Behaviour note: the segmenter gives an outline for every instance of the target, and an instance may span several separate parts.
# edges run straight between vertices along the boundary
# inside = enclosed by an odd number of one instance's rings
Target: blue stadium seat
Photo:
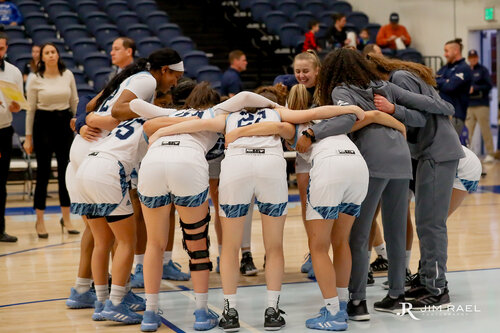
[[[155,1],[142,1],[139,5],[135,7],[135,12],[137,12],[138,16],[143,17],[147,15],[148,13],[159,10],[158,9],[158,8]]]
[[[163,47],[162,43],[158,37],[149,37],[142,40],[137,43],[137,48],[139,52],[141,57],[147,57],[153,52]]]
[[[321,0],[307,0],[302,3],[303,8],[304,10],[312,12],[316,17],[328,8],[327,7]]]
[[[381,50],[383,55],[389,58],[393,58],[394,57],[396,52],[394,52],[396,51],[389,48],[382,48],[382,50]]]
[[[105,68],[102,68],[96,71],[94,74],[93,80],[94,84],[94,91],[97,93],[103,90],[109,79],[110,74],[113,70],[109,67]]]
[[[374,43],[375,43],[378,32],[380,30],[381,26],[380,24],[372,23],[368,23],[364,28],[368,30],[370,37],[370,41]]]
[[[347,31],[353,31],[357,34],[359,34],[359,30],[358,27],[350,23],[346,23],[346,25],[344,27],[347,33]]]
[[[87,82],[84,72],[80,69],[75,67],[72,68],[68,67],[73,74],[75,78],[75,81],[77,85],[82,84],[86,84]]]
[[[74,57],[78,62],[82,64],[86,54],[93,52],[98,52],[98,48],[96,43],[93,39],[89,38],[80,38],[80,39],[73,41],[71,47]]]
[[[110,68],[111,65],[110,60],[107,56],[99,52],[92,52],[85,55],[83,59],[83,63],[85,68],[85,72],[89,78],[94,79],[96,73],[99,69],[104,68]]]
[[[347,22],[354,25],[360,30],[364,28],[369,22],[368,16],[365,14],[361,12],[352,12],[348,14],[347,13],[346,18]]]
[[[189,37],[181,36],[180,37],[176,37],[171,39],[169,43],[169,47],[170,47],[176,51],[182,56],[191,51],[194,51],[195,47],[193,42]]]
[[[106,24],[111,23],[106,14],[102,12],[96,11],[92,12],[90,12],[85,14],[85,16],[80,16],[85,24],[89,30],[93,32],[95,28],[103,24]]]
[[[257,0],[252,4],[251,11],[254,21],[261,22],[264,15],[268,12],[273,10],[273,6],[271,4],[268,0]]]
[[[9,26],[11,25],[3,27],[10,41],[12,39],[21,39],[26,38],[25,33],[24,27],[22,26]]]
[[[64,28],[64,30],[60,30],[62,35],[68,44],[71,46],[73,43],[75,41],[82,38],[88,38],[90,37],[85,26],[81,25],[69,25]]]
[[[115,40],[110,40],[108,41],[104,44],[103,45],[99,45],[101,48],[102,49],[104,50],[106,54],[110,54],[110,53],[112,49],[112,45],[114,41]]]
[[[190,51],[183,56],[183,60],[185,69],[185,75],[195,79],[198,69],[208,65],[208,59],[205,53],[201,51]]]
[[[9,40],[9,45],[7,53],[8,54],[8,58],[12,58],[16,55],[31,53],[32,45],[28,40],[24,39],[11,39],[13,40]]]
[[[220,82],[222,78],[222,73],[218,66],[213,66],[207,65],[209,66],[204,66],[200,67],[197,71],[196,78],[198,82],[206,81],[211,83]]]
[[[117,13],[124,12],[129,10],[127,3],[127,1],[123,0],[109,0],[111,1],[106,1],[104,10],[113,18]]]
[[[66,45],[63,39],[61,37],[60,39],[56,38],[46,38],[48,39],[41,40],[40,43],[37,44],[40,45],[47,43],[51,43],[55,45],[59,52],[59,53],[67,51],[66,50]]]
[[[416,50],[412,48],[408,48],[403,50],[398,50],[396,53],[396,57],[402,60],[414,62],[422,64],[424,63],[423,58],[421,53]]]
[[[250,9],[255,1],[258,1],[256,0],[240,0],[239,3],[239,7],[244,10],[246,10]]]
[[[303,35],[302,30],[298,24],[294,23],[285,23],[287,24],[283,24],[280,28],[279,34],[281,42],[281,43],[284,47],[288,47],[295,48],[297,45],[297,41],[300,40]]]
[[[80,24],[80,22],[77,14],[72,12],[60,12],[52,16],[52,21],[53,20],[56,26],[59,31],[63,31],[67,26],[71,25]]]
[[[182,36],[182,32],[180,28],[177,24],[171,23],[167,23],[156,27],[155,31],[157,36],[158,36],[165,46],[168,46],[170,40],[176,37]]]
[[[320,23],[320,27],[319,31],[315,35],[317,39],[321,39],[326,38],[327,33],[329,28],[330,27],[322,23]]]
[[[25,0],[17,4],[17,6],[21,12],[24,17],[29,14],[34,13],[40,13],[40,5],[37,1],[33,1]]]
[[[143,23],[147,24],[151,30],[156,31],[156,27],[160,26],[162,24],[169,23],[169,19],[168,15],[164,12],[160,11],[153,11],[144,16],[139,17]]]
[[[32,56],[31,53],[19,53],[21,54],[16,54],[15,56],[12,60],[14,65],[22,72],[24,69],[25,65],[31,61],[32,60]]]
[[[150,6],[155,5],[156,7],[156,2],[153,0],[127,0],[129,7],[134,10],[138,9],[138,6]],[[156,8],[155,10],[157,10]]]
[[[104,24],[95,29],[94,34],[97,44],[103,49],[107,48],[106,47],[109,43],[111,40],[111,43],[117,38],[120,36],[118,30],[115,25],[109,24]]]
[[[60,57],[68,69],[69,68],[73,68],[77,67],[77,65],[72,55],[68,53],[60,53]]]
[[[336,13],[333,11],[324,11],[321,15],[317,16],[320,22],[330,27],[331,25],[332,27],[334,23],[333,20],[332,15]]]
[[[281,11],[270,11],[264,15],[263,20],[265,24],[268,31],[269,32],[273,34],[278,34],[280,26],[283,24],[288,22],[288,17]]]
[[[293,16],[291,21],[297,24],[301,27],[302,31],[305,32],[309,30],[308,26],[310,21],[315,20],[315,17],[311,12],[307,11],[297,11]]]
[[[330,10],[340,13],[346,14],[346,15],[351,12],[352,12],[352,7],[348,2],[344,1],[339,1],[332,3],[330,6]]]
[[[289,0],[287,1],[283,1],[278,5],[277,9],[283,12],[290,18],[292,18],[293,14],[301,9],[297,2]]]
[[[31,29],[31,36],[35,44],[42,44],[45,40],[49,39],[53,39],[57,38],[56,34],[56,30],[53,26],[45,25],[40,25]]]
[[[339,1],[340,0],[322,0],[322,2],[328,7],[326,8],[331,8],[333,4]]]
[[[43,13],[39,12],[34,12],[26,15],[24,15],[24,22],[26,30],[31,34],[33,28],[37,27],[41,25],[47,25],[48,23],[47,19]]]
[[[71,9],[67,1],[59,0],[54,0],[56,1],[51,1],[45,6],[45,9],[49,15],[49,17],[54,18],[58,13],[71,11]]]
[[[85,17],[88,13],[99,12],[100,12],[99,6],[98,5],[96,1],[87,0],[85,1],[79,1],[76,6],[76,11],[79,15],[81,17]]]
[[[79,97],[85,96],[88,95],[95,95],[94,89],[87,84],[85,83],[80,83],[82,84],[77,84],[77,88]]]
[[[131,38],[137,43],[145,38],[150,37],[151,37],[151,33],[149,29],[146,25],[142,24],[133,24],[128,27],[126,31],[126,36]]]
[[[117,12],[111,15],[110,15],[114,21],[118,24],[119,24],[120,30],[120,31],[124,32],[126,31],[128,26],[136,24],[139,24],[140,22],[139,18],[135,12],[129,11],[125,11],[121,12]]]
[[[219,95],[222,93],[222,85],[220,81],[218,82],[211,82],[211,84],[210,84],[212,88],[212,89],[216,90]]]

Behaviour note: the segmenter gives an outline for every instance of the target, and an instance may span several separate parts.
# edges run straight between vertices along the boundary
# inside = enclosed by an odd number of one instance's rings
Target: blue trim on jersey
[[[263,203],[255,199],[255,203],[256,202],[258,206],[259,212],[265,215],[273,217],[279,217],[284,215],[284,212],[287,206],[287,202],[275,204],[269,203]]]
[[[236,218],[246,216],[248,213],[249,208],[250,204],[237,204],[233,205],[225,204],[220,204],[221,209],[223,210],[227,218]]]
[[[173,201],[175,205],[186,207],[198,207],[204,203],[207,199],[208,193],[208,187],[206,190],[196,195],[192,196],[177,196],[173,195]]]
[[[210,108],[206,111],[209,111],[211,116],[211,118],[215,118],[215,114],[213,108]]]
[[[138,178],[138,174],[135,168],[133,169],[132,170],[130,176],[132,178]]]
[[[273,111],[277,114],[277,115],[279,119],[280,123],[281,121],[281,117],[279,113],[280,112],[278,112],[274,109],[270,108],[266,108]]]
[[[71,203],[71,213],[82,216],[85,215],[100,216],[104,217],[105,216],[109,216],[112,212],[114,210],[120,205],[118,204],[114,204],[102,203],[98,204],[78,203]]]
[[[479,181],[472,181],[459,178],[459,179],[466,189],[468,193],[473,193],[477,191]]]
[[[128,184],[126,175],[124,167],[121,162],[118,161],[118,164],[120,168],[119,171],[120,180],[120,184],[122,192],[122,198],[125,197],[126,194],[129,189],[129,184]]]
[[[341,203],[339,206],[339,212],[342,213],[356,217],[359,217],[360,213],[360,210],[361,206],[357,204],[351,203]]]
[[[227,123],[229,119],[230,116],[234,114],[233,113],[229,113],[229,115],[227,115],[225,122],[225,131],[227,131]]]
[[[143,137],[145,140],[145,141],[149,146],[149,139],[146,133],[143,131]]]
[[[138,191],[138,195],[141,202],[143,204],[149,208],[157,208],[165,206],[171,204],[172,200],[172,197],[170,193],[166,194],[167,195],[152,197],[141,195]]]
[[[295,137],[293,145],[291,145],[291,148],[296,149],[296,147],[298,140],[298,133],[299,125],[296,124],[295,127]]]

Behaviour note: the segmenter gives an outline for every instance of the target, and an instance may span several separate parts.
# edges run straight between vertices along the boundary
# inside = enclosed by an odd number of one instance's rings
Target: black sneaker
[[[270,331],[274,331],[279,330],[283,327],[285,326],[285,321],[281,314],[285,314],[285,313],[282,309],[272,307],[268,307],[265,311],[265,319],[264,326],[265,330]]]
[[[241,275],[242,274],[246,276],[252,276],[257,275],[258,271],[253,261],[253,260],[251,252],[244,252],[242,256],[240,268]]]
[[[431,310],[435,307],[441,307],[441,309],[447,309],[451,304],[449,293],[449,289],[445,288],[443,293],[439,295],[433,295],[428,292],[423,296],[417,299],[409,300],[413,310]]]
[[[410,289],[417,288],[417,287],[421,287],[425,286],[421,283],[420,275],[418,271],[416,271],[418,272],[410,276],[409,281],[410,285]]]
[[[405,298],[403,294],[401,294],[397,299],[393,299],[388,294],[382,301],[376,302],[374,304],[374,309],[378,311],[385,312],[393,313],[394,314],[399,314],[403,312],[401,303],[405,302]]]
[[[240,326],[239,322],[239,318],[237,310],[233,308],[229,308],[229,305],[226,299],[224,310],[222,314],[222,317],[219,322],[219,328],[225,331],[226,332],[234,332],[239,331]]]
[[[1,235],[0,233],[0,242],[17,242],[17,237],[13,236],[10,235],[6,233],[2,233]]]
[[[405,292],[405,299],[407,300],[411,300],[418,299],[430,293],[429,292],[424,286],[417,286],[419,287],[412,288]]]
[[[374,262],[373,261],[370,265],[371,270],[372,270],[375,272],[384,272],[388,270],[388,260],[383,258],[381,255],[378,255]]]
[[[366,321],[370,320],[370,314],[369,314],[367,309],[366,300],[362,300],[358,305],[354,305],[353,300],[350,300],[347,305],[347,312],[350,320],[359,321]]]
[[[413,276],[411,273],[412,272],[408,269],[406,269],[405,286],[405,291],[410,290]],[[382,283],[383,290],[384,289],[388,290],[389,289],[389,285],[388,281],[386,281]]]
[[[367,285],[369,286],[373,286],[375,282],[373,274],[373,271],[370,269],[368,273],[367,280]]]

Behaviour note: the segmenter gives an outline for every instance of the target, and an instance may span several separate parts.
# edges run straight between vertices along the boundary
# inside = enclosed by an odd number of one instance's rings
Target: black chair
[[[20,26],[4,26],[4,30],[10,40],[15,39],[22,39],[26,38],[25,33],[24,27]]]

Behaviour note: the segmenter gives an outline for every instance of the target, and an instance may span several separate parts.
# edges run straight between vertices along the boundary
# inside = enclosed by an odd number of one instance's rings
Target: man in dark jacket
[[[446,43],[444,49],[444,55],[447,60],[447,64],[438,71],[436,79],[439,91],[442,98],[452,104],[456,110],[452,122],[459,136],[461,135],[465,122],[469,100],[469,94],[472,77],[472,71],[461,54],[463,47],[461,38],[458,38]]]
[[[468,59],[472,72],[472,84],[470,89],[469,102],[469,107],[467,111],[466,125],[469,131],[469,139],[471,142],[477,122],[478,121],[487,153],[488,154],[484,160],[485,164],[494,161],[494,151],[493,140],[490,127],[490,120],[489,93],[492,87],[492,83],[488,69],[479,63],[478,54],[476,50],[470,50],[468,54]]]

